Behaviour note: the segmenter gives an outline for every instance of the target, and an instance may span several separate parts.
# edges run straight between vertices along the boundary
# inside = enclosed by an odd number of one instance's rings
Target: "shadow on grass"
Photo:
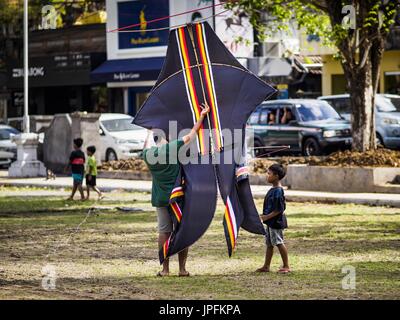
[[[45,199],[41,198],[36,198],[24,199],[20,197],[2,197],[0,200],[0,211],[3,217],[10,214],[21,215],[21,214],[40,213],[53,213],[63,211],[69,211],[89,209],[91,207],[97,206],[99,207],[116,205],[114,206],[122,205],[126,205],[127,201],[114,200],[102,201],[93,200],[83,201],[78,200],[72,201],[67,201],[66,199],[54,198],[50,197]],[[147,203],[148,201],[140,199],[137,200],[133,199],[128,202],[134,204]]]

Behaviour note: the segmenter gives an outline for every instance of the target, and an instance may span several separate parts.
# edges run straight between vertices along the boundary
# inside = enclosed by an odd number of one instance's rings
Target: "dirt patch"
[[[257,174],[262,174],[266,173],[268,167],[272,164],[277,162],[284,165],[293,164],[305,164],[313,166],[344,167],[393,167],[400,168],[400,151],[385,149],[381,148],[381,149],[364,152],[353,152],[349,150],[343,151],[339,151],[327,156],[317,157],[291,157],[287,156],[274,159],[257,159],[252,162],[252,171]]]
[[[252,160],[251,163],[250,168],[253,173],[260,174],[266,173],[268,167],[274,163],[278,162],[284,165],[295,164],[305,164],[314,166],[345,167],[396,167],[400,168],[400,151],[386,149],[380,148],[381,149],[364,152],[353,152],[349,150],[336,152],[327,156],[315,157],[296,157],[286,156],[273,158],[257,159]],[[100,169],[106,171],[115,171],[119,170],[137,172],[149,172],[148,168],[142,159],[130,159],[126,160],[122,160],[106,162],[100,166]]]
[[[156,218],[154,212],[141,214],[105,213],[90,216],[76,233],[77,227],[84,217],[84,212],[78,211],[62,214],[23,214],[16,210],[15,215],[0,216],[0,299],[144,299],[225,299],[399,299],[399,278],[398,235],[399,209],[350,205],[301,204],[292,202],[287,210],[290,227],[286,232],[293,274],[283,276],[273,272],[263,275],[254,272],[264,261],[263,237],[245,232],[241,233],[233,258],[227,256],[222,220],[224,207],[219,205],[214,219],[204,236],[189,249],[188,269],[193,277],[177,278],[178,265],[176,256],[171,259],[171,277],[162,278],[154,276],[160,267],[158,260]],[[341,290],[342,268],[345,264],[354,266],[360,279],[356,291]],[[21,208],[21,203],[28,207],[36,205],[32,198],[24,198],[22,192],[20,197],[14,199],[17,208]],[[47,291],[43,288],[43,280],[47,277],[54,279],[55,290]],[[271,266],[274,271],[280,266],[280,257],[276,252]],[[59,202],[49,201],[46,208],[58,208]],[[120,206],[131,206],[131,200],[121,199]],[[263,200],[256,200],[257,208],[261,211]],[[130,194],[137,200],[143,194]],[[54,270],[53,277],[44,270]],[[150,206],[148,197],[145,205]]]
[[[108,171],[123,170],[130,171],[145,172],[149,172],[148,168],[145,163],[142,159],[129,159],[125,160],[120,160],[107,162],[102,164],[99,168],[101,170]]]

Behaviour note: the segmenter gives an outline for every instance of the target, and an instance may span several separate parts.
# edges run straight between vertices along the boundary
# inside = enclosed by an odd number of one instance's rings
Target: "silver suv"
[[[400,95],[386,94],[377,94],[376,99],[375,111],[376,131],[377,139],[380,144],[388,148],[400,149]],[[341,94],[343,95],[321,96],[318,99],[327,101],[335,110],[347,120],[351,120],[351,116],[352,112],[350,104],[350,99],[349,94]]]

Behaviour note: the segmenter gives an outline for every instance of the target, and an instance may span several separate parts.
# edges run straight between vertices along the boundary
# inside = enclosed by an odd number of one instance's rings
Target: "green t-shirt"
[[[183,140],[179,139],[158,147],[154,146],[143,151],[143,158],[152,175],[152,197],[151,202],[154,207],[166,207],[169,203],[169,198],[176,181],[180,169],[180,165],[178,159],[178,154],[179,150],[184,144]],[[159,162],[155,161],[159,158]]]
[[[95,157],[92,155],[93,156],[88,156],[87,161],[87,163],[86,174],[94,176],[97,176],[97,165]]]

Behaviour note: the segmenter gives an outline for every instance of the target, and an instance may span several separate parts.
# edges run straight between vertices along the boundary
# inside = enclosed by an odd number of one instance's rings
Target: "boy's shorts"
[[[82,184],[83,180],[83,175],[81,174],[72,173],[72,176],[74,185],[77,185]]]
[[[86,185],[89,186],[95,187],[96,185],[96,176],[93,176],[92,174],[90,181],[89,179],[89,175],[86,175]]]
[[[157,210],[158,218],[158,229],[160,233],[169,233],[173,231],[173,221],[168,210],[168,207],[157,207],[156,210]]]
[[[265,238],[266,240],[266,244],[268,247],[275,246],[282,244],[284,244],[284,242],[283,229],[275,229],[271,228],[268,226],[266,226],[265,231],[266,229],[266,234]]]

